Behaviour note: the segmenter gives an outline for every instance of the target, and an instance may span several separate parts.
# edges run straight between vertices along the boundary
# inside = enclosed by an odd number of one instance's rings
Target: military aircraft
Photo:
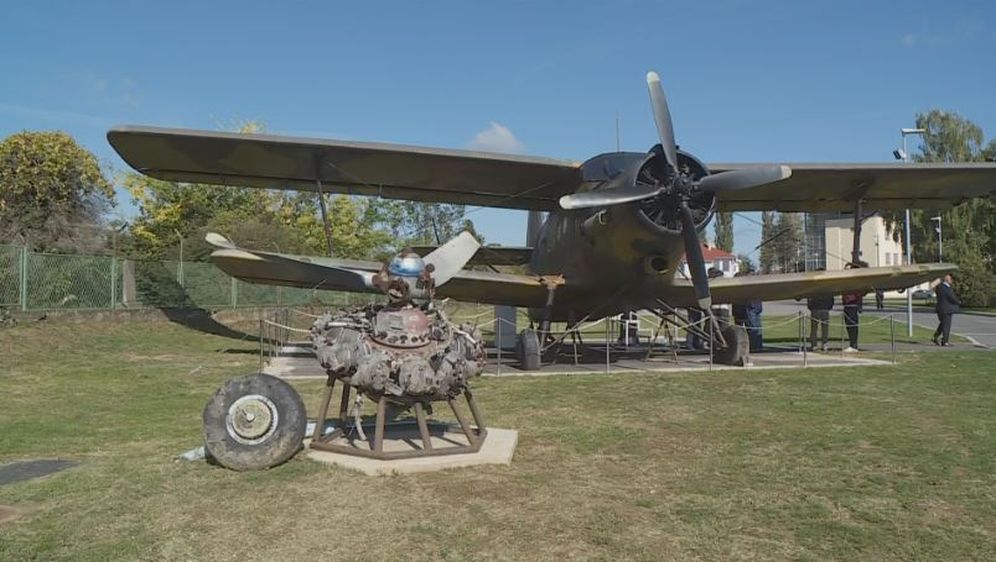
[[[438,289],[437,296],[472,302],[528,307],[542,334],[552,321],[594,320],[626,311],[694,307],[711,314],[711,304],[804,297],[819,294],[905,288],[955,269],[952,264],[925,264],[708,279],[698,235],[717,211],[851,211],[858,220],[864,209],[884,210],[911,207],[943,208],[972,198],[996,193],[996,166],[989,164],[707,164],[678,147],[668,105],[657,73],[649,72],[647,84],[659,140],[648,152],[616,152],[597,155],[581,163],[535,157],[396,145],[123,125],[108,132],[108,141],[128,164],[142,173],[162,180],[353,194],[429,202],[452,203],[528,210],[527,248],[481,248],[470,263],[527,265],[527,274],[463,270]],[[377,291],[368,282],[355,282],[357,272],[368,278],[381,269],[381,263],[322,257],[288,255],[238,248],[224,242],[211,259],[229,274],[250,282],[332,290]],[[732,350],[724,360],[739,361],[744,338],[738,331],[725,328],[715,332],[718,348]],[[692,279],[678,278],[679,264],[686,253]],[[521,333],[529,349],[538,349],[536,332]]]

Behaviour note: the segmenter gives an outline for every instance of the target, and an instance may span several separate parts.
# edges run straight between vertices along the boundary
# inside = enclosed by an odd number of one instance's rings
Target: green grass
[[[200,412],[209,395],[226,378],[255,370],[252,343],[205,335],[166,323],[126,324],[41,324],[0,331],[0,461],[57,456],[82,460],[82,466],[45,478],[0,487],[0,503],[18,507],[25,515],[0,525],[0,560],[204,559],[208,560],[601,559],[992,560],[996,535],[996,368],[984,352],[911,354],[895,367],[488,379],[474,381],[480,403],[491,424],[521,431],[513,465],[394,477],[369,477],[299,458],[269,471],[241,475],[201,463],[177,462],[172,457],[200,441]],[[297,384],[310,408],[316,406],[318,383]]]

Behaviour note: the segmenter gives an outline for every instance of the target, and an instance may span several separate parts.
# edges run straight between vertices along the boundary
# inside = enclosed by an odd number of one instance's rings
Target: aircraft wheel
[[[749,341],[747,332],[744,327],[735,325],[728,325],[722,329],[722,335],[728,345],[724,348],[717,349],[714,355],[715,362],[728,365],[743,365],[748,355],[749,347]]]
[[[518,337],[516,351],[521,370],[532,371],[539,370],[541,365],[541,349],[537,333],[535,330],[527,329],[521,332]]]
[[[229,380],[218,389],[205,407],[202,416],[206,453],[223,466],[236,471],[262,470],[281,464],[293,456],[302,446],[307,420],[305,407],[301,398],[294,388],[282,380],[266,374],[253,374]]]

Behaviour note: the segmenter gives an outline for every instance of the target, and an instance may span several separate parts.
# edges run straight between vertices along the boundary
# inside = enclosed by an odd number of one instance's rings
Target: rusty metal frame
[[[437,448],[432,445],[429,425],[423,404],[419,402],[414,403],[415,418],[414,422],[417,426],[422,444],[421,448],[401,451],[384,451],[384,435],[388,425],[395,427],[413,424],[413,419],[387,424],[386,417],[388,398],[382,395],[378,398],[375,418],[373,422],[374,437],[369,450],[332,442],[345,436],[347,422],[350,388],[349,384],[344,384],[340,404],[339,421],[335,430],[327,435],[323,435],[336,378],[329,376],[321,401],[315,428],[310,445],[312,449],[381,460],[391,460],[478,452],[486,439],[487,431],[483,417],[470,390],[466,388],[462,393],[466,401],[476,427],[470,426],[465,416],[458,407],[456,398],[451,398],[447,401],[455,416],[463,433],[468,441],[468,445],[457,445]],[[370,425],[364,423],[365,429]]]

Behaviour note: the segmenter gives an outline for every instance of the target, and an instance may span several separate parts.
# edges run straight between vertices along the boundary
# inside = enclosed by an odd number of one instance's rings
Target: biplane
[[[121,126],[108,132],[109,142],[127,163],[143,174],[171,181],[336,193],[528,210],[527,247],[480,247],[471,264],[526,266],[523,274],[464,269],[438,288],[437,295],[457,300],[528,308],[539,330],[525,330],[520,336],[535,351],[552,321],[580,322],[641,309],[676,311],[681,308],[701,309],[711,321],[710,330],[722,361],[740,361],[746,340],[734,326],[717,326],[712,304],[797,298],[822,294],[907,288],[956,269],[953,264],[933,263],[709,279],[698,236],[716,212],[776,210],[790,212],[852,211],[858,230],[864,212],[914,207],[943,208],[996,193],[996,164],[934,164],[706,163],[677,146],[669,107],[657,73],[646,75],[652,111],[659,139],[647,152],[612,152],[577,162],[527,156],[385,144],[137,126]],[[331,290],[376,291],[356,278],[375,274],[383,264],[330,257],[289,255],[245,249],[224,241],[210,257],[223,271],[249,282]],[[690,280],[677,275],[683,256],[689,264]]]

